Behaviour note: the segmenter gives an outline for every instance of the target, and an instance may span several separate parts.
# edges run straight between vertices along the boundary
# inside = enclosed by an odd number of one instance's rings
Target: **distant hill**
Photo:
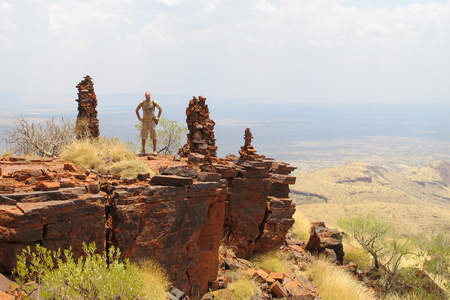
[[[393,222],[400,231],[406,234],[432,233],[441,232],[450,233],[450,163],[442,161],[438,161],[425,168],[411,168],[408,175],[391,172],[386,168],[364,163],[353,163],[339,167],[322,169],[297,175],[296,185],[291,186],[291,196],[310,221],[324,221],[330,226],[336,226],[336,221],[338,217],[346,215],[365,214],[369,212],[374,213],[385,220]]]

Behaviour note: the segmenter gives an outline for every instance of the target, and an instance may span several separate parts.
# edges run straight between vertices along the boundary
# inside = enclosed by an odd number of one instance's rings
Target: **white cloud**
[[[226,97],[231,95],[296,99],[368,99],[374,101],[385,94],[406,98],[412,95],[425,95],[427,89],[442,99],[450,93],[443,79],[450,76],[450,58],[445,53],[450,44],[450,3],[411,4],[401,7],[377,6],[351,7],[343,0],[151,0],[84,0],[43,0],[34,6],[36,13],[22,5],[0,0],[0,63],[16,71],[17,77],[0,73],[0,82],[14,78],[0,86],[0,90],[30,85],[30,89],[45,89],[48,81],[52,82],[52,87],[62,92],[87,73],[99,82],[98,86],[110,92],[138,91],[150,84],[162,92],[182,94],[201,93]],[[15,52],[8,50],[15,45],[21,51]],[[33,31],[33,26],[45,30]]]
[[[17,27],[11,20],[12,17],[13,5],[4,1],[0,1],[0,46],[6,49],[10,50],[15,48],[15,44],[9,36],[16,31]]]

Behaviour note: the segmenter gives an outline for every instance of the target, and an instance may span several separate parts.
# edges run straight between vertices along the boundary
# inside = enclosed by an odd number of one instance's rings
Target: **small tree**
[[[373,258],[374,266],[377,271],[377,276],[380,276],[380,282],[385,288],[388,291],[399,284],[398,276],[400,265],[405,256],[411,254],[411,250],[414,246],[409,238],[402,238],[394,233],[394,229],[391,224],[377,219],[374,215],[369,214],[365,216],[343,217],[338,220],[338,224],[366,250]]]
[[[158,125],[157,134],[158,144],[160,148],[159,152],[169,155],[177,151],[181,148],[183,135],[187,133],[187,128],[178,122],[174,120],[170,120],[164,116],[160,118]],[[138,123],[140,124],[135,125],[136,129],[140,132],[142,127],[142,123]],[[138,137],[141,139],[142,138],[139,133]],[[147,143],[147,147],[150,143]]]
[[[20,117],[11,124],[11,130],[5,130],[4,139],[7,145],[11,144],[13,153],[19,155],[24,155],[33,154],[42,157],[57,157],[60,153],[63,147],[71,143],[75,136],[74,130],[75,126],[74,122],[62,118],[59,121],[53,118],[42,123],[37,122],[33,120],[29,120],[23,117]]]
[[[366,216],[343,217],[338,220],[338,225],[341,227],[363,247],[373,258],[374,265],[377,270],[380,266],[380,258],[385,255],[386,250],[386,245],[388,238],[393,232],[392,226],[388,223],[376,219],[374,215],[370,214]]]

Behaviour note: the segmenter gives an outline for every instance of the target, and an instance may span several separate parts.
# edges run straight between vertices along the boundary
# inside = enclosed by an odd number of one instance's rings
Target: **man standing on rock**
[[[160,105],[155,101],[151,99],[151,94],[148,90],[145,94],[146,100],[141,101],[138,105],[135,111],[138,119],[142,122],[141,136],[142,140],[142,150],[141,154],[145,154],[145,146],[149,131],[150,131],[150,137],[153,141],[153,154],[157,156],[156,145],[157,147],[156,129],[156,125],[158,122],[162,113],[162,109]],[[157,118],[155,116],[155,106],[159,110]],[[143,116],[141,119],[139,111],[142,107],[143,112]]]

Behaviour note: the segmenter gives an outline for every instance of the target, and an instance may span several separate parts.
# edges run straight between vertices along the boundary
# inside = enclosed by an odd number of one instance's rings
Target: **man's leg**
[[[157,139],[153,139],[153,151],[154,149],[153,154],[155,154],[156,156],[157,152],[156,148],[157,146]]]
[[[145,148],[146,140],[144,139],[142,139],[142,153],[145,153]]]

